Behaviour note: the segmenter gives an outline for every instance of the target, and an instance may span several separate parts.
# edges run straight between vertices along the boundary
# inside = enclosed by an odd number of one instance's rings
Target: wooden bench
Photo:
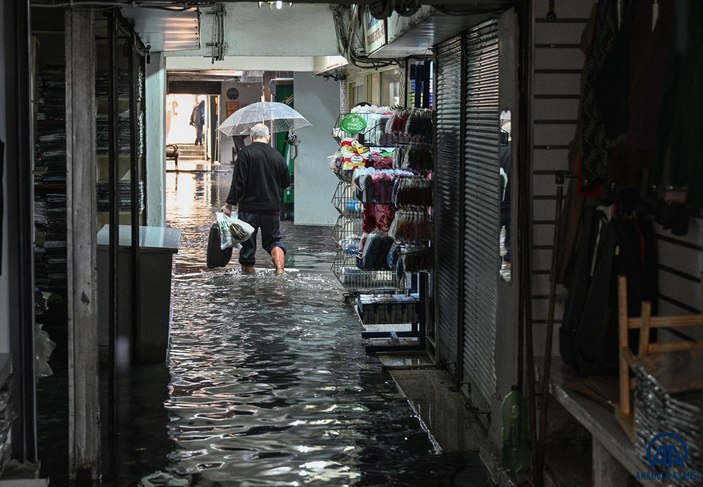
[[[557,357],[553,357],[549,383],[550,395],[579,423],[591,434],[592,448],[592,487],[622,487],[627,485],[628,475],[636,476],[638,472],[646,470],[640,454],[618,422],[612,409],[576,390],[575,384],[584,384],[584,379],[578,376]],[[646,487],[661,486],[661,483],[644,480],[640,483]],[[542,379],[541,366],[537,366],[538,378]]]

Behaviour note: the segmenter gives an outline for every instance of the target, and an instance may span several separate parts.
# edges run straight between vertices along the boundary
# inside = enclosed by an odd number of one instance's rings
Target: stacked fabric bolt
[[[35,142],[34,197],[34,282],[39,292],[57,292],[57,300],[62,301],[67,285],[66,253],[67,247],[66,191],[66,149],[65,114],[65,71],[63,66],[45,65],[39,67],[36,78],[37,88],[37,106]]]
[[[105,181],[99,181],[96,186],[97,194],[97,201],[98,211],[109,211],[110,205],[109,197],[110,193],[109,182]],[[119,211],[130,211],[131,207],[131,181],[127,180],[125,181],[120,181],[118,186],[119,200]],[[141,212],[144,208],[144,196],[143,181],[139,181],[138,186],[138,193],[139,209]]]

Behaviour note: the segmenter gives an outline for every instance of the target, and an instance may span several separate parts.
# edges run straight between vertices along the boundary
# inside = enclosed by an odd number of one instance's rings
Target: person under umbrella
[[[225,205],[220,209],[225,215],[231,215],[233,206],[237,206],[239,219],[251,224],[255,229],[251,237],[241,244],[239,259],[243,272],[255,272],[256,237],[260,228],[262,236],[262,247],[270,254],[277,274],[283,274],[286,248],[281,240],[280,227],[280,213],[283,190],[291,184],[291,177],[283,156],[269,145],[271,139],[269,128],[262,123],[258,123],[249,130],[252,143],[242,149],[239,153],[233,175],[230,189]]]

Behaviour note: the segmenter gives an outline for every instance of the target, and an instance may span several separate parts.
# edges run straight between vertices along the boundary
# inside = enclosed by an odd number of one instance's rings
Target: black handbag
[[[220,229],[218,223],[214,223],[211,227],[208,239],[206,263],[208,268],[223,267],[227,265],[231,259],[233,248],[231,247],[221,250],[221,242]]]

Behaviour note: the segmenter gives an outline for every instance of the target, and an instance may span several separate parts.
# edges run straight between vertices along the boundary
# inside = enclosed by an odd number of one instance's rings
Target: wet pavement
[[[118,485],[135,485],[140,478],[159,469],[194,486],[483,486],[490,484],[477,454],[443,453],[375,356],[366,354],[360,335],[361,327],[352,308],[344,302],[343,291],[329,269],[335,251],[330,227],[305,227],[282,222],[282,236],[288,248],[286,266],[300,271],[274,276],[268,255],[258,248],[256,275],[240,274],[235,253],[228,268],[205,269],[206,240],[214,215],[226,198],[231,172],[225,167],[210,171],[167,174],[167,225],[182,229],[181,246],[176,256],[172,299],[173,317],[168,363],[136,367],[128,378],[121,381]]]

